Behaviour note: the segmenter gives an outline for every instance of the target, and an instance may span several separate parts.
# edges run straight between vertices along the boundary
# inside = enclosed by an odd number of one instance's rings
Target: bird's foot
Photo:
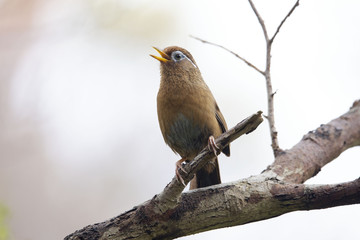
[[[187,160],[184,158],[180,159],[180,160],[176,162],[176,167],[175,171],[177,180],[181,182],[185,187],[186,185],[184,181],[179,172],[179,168],[180,169],[185,173],[187,174],[187,173],[183,167],[182,164],[182,163]]]
[[[218,155],[218,153],[220,150],[220,149],[217,145],[215,141],[215,140],[214,136],[210,136],[208,140],[208,146],[209,150],[214,152],[215,155]]]

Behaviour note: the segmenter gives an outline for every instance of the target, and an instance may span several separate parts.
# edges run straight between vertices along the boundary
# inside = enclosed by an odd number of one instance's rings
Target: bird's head
[[[176,71],[176,70],[181,71],[188,71],[198,69],[198,68],[192,56],[186,49],[179,47],[175,46],[171,46],[164,49],[163,51],[155,47],[153,47],[160,55],[161,56],[149,55],[156,59],[160,61],[161,65],[161,68],[165,70]]]

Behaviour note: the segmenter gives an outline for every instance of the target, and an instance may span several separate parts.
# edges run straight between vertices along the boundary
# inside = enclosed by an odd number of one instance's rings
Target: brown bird
[[[163,51],[153,47],[162,57],[150,55],[161,62],[160,66],[161,78],[159,91],[157,97],[157,109],[160,128],[165,141],[173,151],[179,154],[183,158],[176,162],[176,175],[179,180],[184,183],[178,171],[182,167],[182,163],[191,161],[207,145],[216,155],[219,150],[215,143],[215,138],[227,130],[227,126],[224,118],[210,90],[202,78],[200,71],[192,55],[185,49],[176,46],[166,47]],[[204,187],[221,183],[217,157],[216,157],[196,173],[190,184],[190,189]],[[230,147],[226,146],[222,151],[225,155],[230,156]]]

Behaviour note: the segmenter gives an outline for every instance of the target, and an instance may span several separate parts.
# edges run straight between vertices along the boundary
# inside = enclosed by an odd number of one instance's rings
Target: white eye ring
[[[186,56],[180,51],[174,51],[171,55],[172,58],[175,62],[180,61],[186,58]]]
[[[174,51],[173,53],[172,51],[171,58],[176,62],[182,61],[183,59],[187,59],[196,69],[197,67],[185,54],[180,51]]]

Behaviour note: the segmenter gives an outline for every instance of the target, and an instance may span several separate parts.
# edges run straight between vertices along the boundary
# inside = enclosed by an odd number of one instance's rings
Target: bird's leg
[[[209,150],[212,150],[216,156],[217,154],[218,156],[218,152],[220,149],[217,145],[215,141],[215,140],[214,136],[210,136],[208,140],[208,146]]]
[[[181,182],[185,187],[186,185],[184,181],[179,172],[179,168],[180,169],[185,173],[187,173],[182,166],[182,163],[188,159],[185,158],[183,158],[179,160],[176,163],[176,167],[175,171],[177,180]]]

